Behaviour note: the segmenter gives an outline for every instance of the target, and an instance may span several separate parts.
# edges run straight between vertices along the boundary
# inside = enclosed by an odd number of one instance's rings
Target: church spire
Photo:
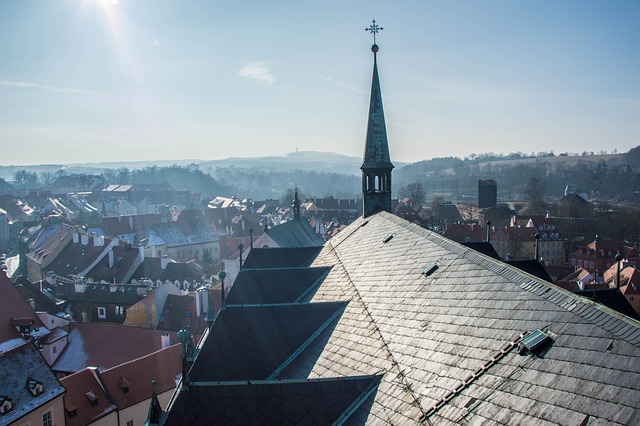
[[[377,65],[377,53],[380,49],[376,43],[376,35],[382,28],[373,20],[372,24],[365,29],[374,35],[374,43],[371,48],[374,55],[374,61],[367,132],[363,162],[361,166],[362,174],[363,208],[363,216],[368,216],[380,210],[391,211],[391,172],[394,167],[390,159],[379,79]]]

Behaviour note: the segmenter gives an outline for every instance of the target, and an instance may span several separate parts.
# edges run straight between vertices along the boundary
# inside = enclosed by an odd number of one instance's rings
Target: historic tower
[[[360,168],[362,172],[363,216],[368,216],[382,210],[391,212],[391,172],[394,167],[390,160],[380,86],[377,67],[377,53],[379,49],[375,41],[376,33],[383,29],[374,22],[366,30],[371,32],[374,37],[374,43],[371,48],[374,55],[374,61],[366,141],[363,162]]]

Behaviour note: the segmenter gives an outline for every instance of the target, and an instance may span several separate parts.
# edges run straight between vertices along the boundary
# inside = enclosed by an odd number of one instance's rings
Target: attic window
[[[119,382],[119,386],[121,389],[123,393],[127,394],[129,391],[130,386],[130,382],[124,377],[120,377]]]
[[[27,382],[27,387],[30,392],[32,396],[36,396],[42,393],[43,391],[43,383],[37,380],[33,379],[28,379]]]
[[[69,400],[70,401],[65,401],[65,409],[67,413],[70,418],[75,417],[77,414],[77,407]]]
[[[423,268],[422,273],[425,277],[428,276],[432,275],[439,267],[435,263],[431,263],[427,265],[426,265],[424,269]]]
[[[0,415],[4,414],[11,410],[12,408],[12,399],[7,396],[1,395],[0,396]]]
[[[98,405],[98,398],[93,391],[88,391],[85,395],[89,401],[92,407],[93,406],[94,407]]]
[[[383,240],[384,245],[385,244],[392,240],[394,236],[394,234],[392,234],[390,235]]]
[[[539,350],[547,343],[551,341],[551,337],[539,329],[530,333],[522,339],[518,345],[518,350],[519,354],[523,355],[527,353],[534,353]]]

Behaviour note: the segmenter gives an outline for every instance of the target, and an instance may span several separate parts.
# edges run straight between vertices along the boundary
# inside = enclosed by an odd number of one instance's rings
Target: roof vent
[[[392,234],[390,235],[383,240],[383,244],[384,242],[385,244],[392,240],[394,236],[394,234]]]
[[[422,274],[426,277],[431,275],[440,267],[434,263],[430,263],[429,265],[428,263],[422,271]]]
[[[518,353],[522,355],[529,353],[534,353],[543,347],[545,343],[551,341],[551,337],[539,329],[530,333],[521,340],[518,345]]]

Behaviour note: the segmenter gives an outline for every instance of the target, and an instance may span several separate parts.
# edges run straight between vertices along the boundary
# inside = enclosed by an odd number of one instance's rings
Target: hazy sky
[[[640,144],[640,0],[467,1],[235,0],[1,0],[0,5],[0,161],[1,165],[169,159],[218,159],[233,156],[279,155],[298,150],[330,151],[359,156],[363,153],[372,65],[371,35],[364,31],[374,17],[384,29],[378,34],[380,75],[392,160],[415,161],[438,156],[464,156],[474,152],[500,152],[625,150]]]

